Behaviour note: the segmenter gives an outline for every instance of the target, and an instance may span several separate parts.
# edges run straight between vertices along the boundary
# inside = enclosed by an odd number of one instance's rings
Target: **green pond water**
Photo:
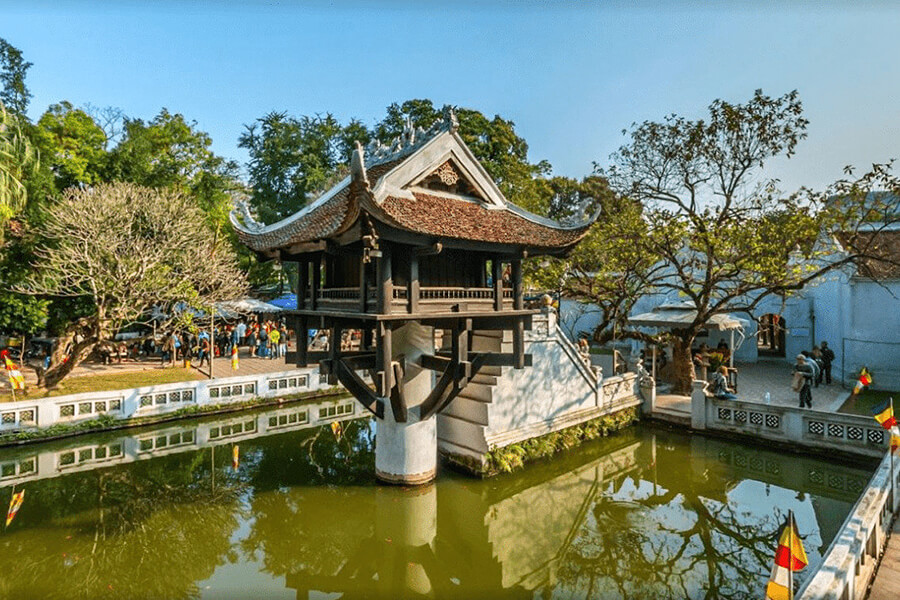
[[[14,521],[0,536],[0,597],[5,598],[561,598],[761,598],[773,557],[776,531],[788,509],[794,511],[813,571],[868,480],[875,466],[838,464],[641,425],[509,475],[479,481],[444,469],[435,484],[417,490],[380,486],[374,479],[374,424],[366,418],[345,422],[340,437],[331,428],[307,424],[334,414],[346,401],[259,411],[0,450],[0,503],[5,507],[13,490],[26,490],[25,502]]]

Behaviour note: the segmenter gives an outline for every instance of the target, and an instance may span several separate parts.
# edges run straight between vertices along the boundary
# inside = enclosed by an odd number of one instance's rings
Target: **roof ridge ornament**
[[[368,165],[372,166],[396,159],[408,154],[422,146],[431,139],[444,132],[457,132],[459,127],[459,122],[453,107],[449,105],[445,105],[442,111],[442,115],[427,129],[420,126],[414,127],[410,114],[406,116],[401,133],[387,145],[374,138],[365,149],[365,156],[368,160]]]
[[[265,227],[262,223],[258,222],[252,213],[246,196],[242,194],[232,194],[231,199],[234,208],[231,212],[233,222],[237,219],[233,218],[237,215],[241,216],[238,222],[249,232],[259,232]]]

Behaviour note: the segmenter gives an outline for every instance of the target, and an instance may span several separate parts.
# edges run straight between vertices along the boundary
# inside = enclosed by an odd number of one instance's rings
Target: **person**
[[[269,335],[269,339],[272,351],[269,355],[269,359],[279,358],[281,357],[280,350],[280,331],[276,328],[273,327]]]
[[[247,333],[247,326],[245,322],[241,320],[236,327],[237,335],[238,341],[237,339],[236,345],[240,346],[245,344]]]
[[[821,348],[823,367],[825,381],[826,385],[830,385],[832,382],[832,378],[831,374],[832,364],[835,358],[835,355],[828,345],[827,341],[823,341],[821,344]]]
[[[802,409],[805,404],[807,408],[812,408],[811,401],[811,386],[815,375],[812,365],[807,361],[807,357],[802,354],[798,354],[796,358],[796,363],[793,370],[795,381],[794,385],[792,386],[794,390],[799,392],[799,405]]]
[[[715,372],[712,379],[712,385],[713,393],[716,398],[733,400],[737,398],[736,394],[728,386],[728,368],[722,364]]]
[[[819,367],[817,363],[813,357],[811,352],[807,351],[802,351],[801,354],[805,360],[812,370],[812,374],[813,374],[811,383],[815,383],[819,376]]]
[[[164,366],[170,362],[174,365],[176,348],[175,347],[175,337],[174,333],[170,333],[165,339],[162,347],[161,362]]]
[[[287,353],[288,333],[286,325],[283,323],[281,323],[279,329],[279,353],[280,357],[285,358]]]
[[[211,346],[209,336],[202,333],[199,338],[198,367],[198,368],[203,366],[204,361],[211,365],[210,362],[210,356]]]
[[[722,354],[723,360],[724,362],[728,362],[730,357],[730,350],[728,344],[724,340],[720,340],[717,346],[716,351]]]
[[[247,337],[247,343],[249,351],[250,356],[255,354],[257,339],[255,329],[250,328]]]
[[[824,375],[824,363],[821,350],[819,346],[813,346],[812,358],[815,363],[816,368],[815,387],[817,388],[822,383]]]
[[[261,358],[266,358],[267,354],[266,350],[268,342],[268,333],[265,327],[259,327],[258,334],[258,339],[257,356]]]

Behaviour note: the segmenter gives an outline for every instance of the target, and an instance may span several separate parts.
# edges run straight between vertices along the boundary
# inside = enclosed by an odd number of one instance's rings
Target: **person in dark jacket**
[[[807,408],[811,408],[811,388],[815,373],[813,368],[804,355],[800,354],[796,358],[796,363],[793,372],[802,376],[802,383],[799,390],[799,407],[803,408],[805,404]]]
[[[829,347],[827,341],[823,341],[821,344],[821,350],[823,365],[824,376],[826,385],[830,385],[832,382],[831,372],[832,364],[835,358],[835,354]]]

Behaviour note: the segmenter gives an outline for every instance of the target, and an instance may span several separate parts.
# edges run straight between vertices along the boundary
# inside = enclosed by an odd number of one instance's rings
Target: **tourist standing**
[[[792,387],[799,392],[799,404],[800,408],[806,407],[811,408],[811,388],[815,374],[813,368],[803,354],[799,354],[796,358],[796,363],[794,367],[793,374],[797,379]]]
[[[279,353],[280,357],[285,358],[287,353],[288,333],[286,326],[283,322],[279,328]]]
[[[280,331],[276,328],[274,326],[269,334],[269,339],[272,352],[269,355],[269,359],[280,358]]]
[[[211,366],[210,359],[210,354],[212,346],[209,339],[209,336],[201,334],[199,340],[198,363],[198,368],[203,366],[204,361]]]
[[[827,340],[821,343],[821,349],[825,381],[826,385],[830,385],[832,382],[831,370],[835,355],[833,351],[828,346]]]
[[[265,326],[259,328],[258,335],[258,339],[257,356],[261,358],[266,358],[267,351],[268,335]]]

